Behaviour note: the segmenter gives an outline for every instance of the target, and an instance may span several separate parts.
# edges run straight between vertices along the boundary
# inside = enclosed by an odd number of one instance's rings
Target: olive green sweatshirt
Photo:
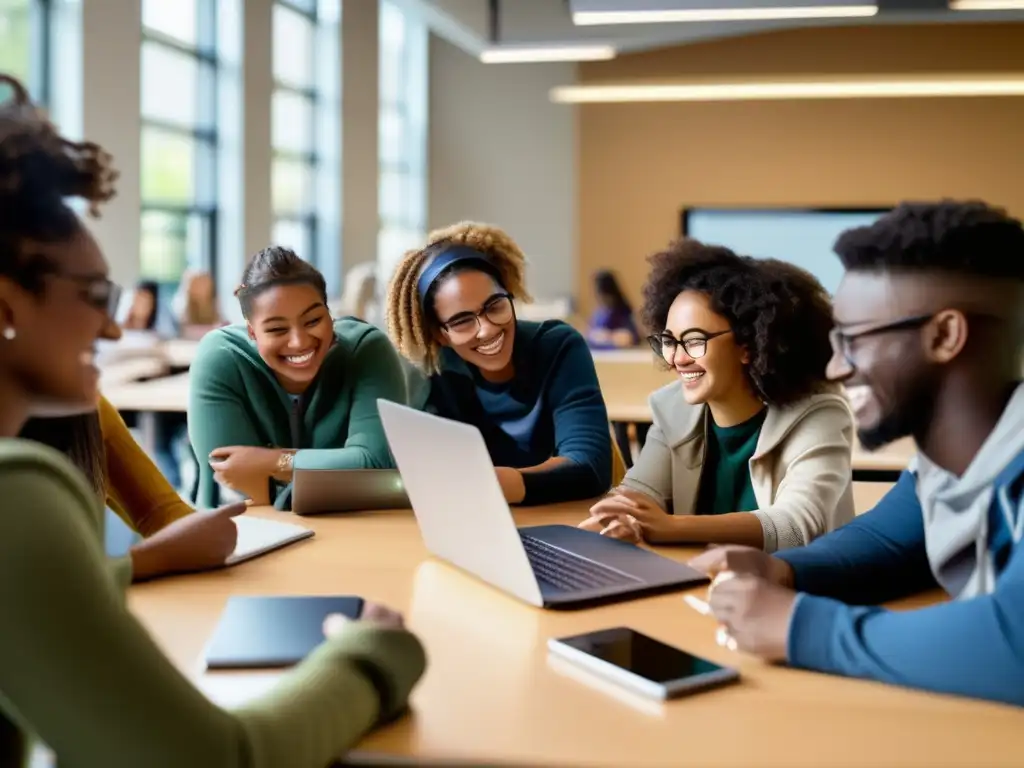
[[[377,723],[399,714],[425,667],[424,649],[411,633],[356,622],[318,648],[263,698],[231,712],[217,707],[176,670],[125,606],[124,588],[132,575],[123,560],[112,567],[103,550],[103,512],[94,493],[63,456],[41,445],[13,439],[0,440],[0,766],[26,765],[33,741],[39,740],[53,751],[61,768],[208,768],[255,767],[324,768],[350,748]]]

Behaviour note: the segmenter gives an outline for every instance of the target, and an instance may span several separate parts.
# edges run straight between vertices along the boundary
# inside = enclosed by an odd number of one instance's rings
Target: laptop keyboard
[[[641,579],[558,548],[526,534],[521,533],[521,538],[530,563],[538,580],[549,584],[563,591],[581,591],[623,585],[642,583]]]

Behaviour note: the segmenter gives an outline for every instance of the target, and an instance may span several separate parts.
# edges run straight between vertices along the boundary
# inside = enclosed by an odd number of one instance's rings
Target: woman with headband
[[[507,501],[514,504],[534,505],[594,497],[608,490],[612,482],[613,452],[607,414],[587,342],[575,329],[560,321],[529,322],[516,319],[514,300],[531,300],[524,285],[525,257],[517,245],[499,228],[466,221],[430,234],[425,248],[408,252],[399,264],[389,287],[387,302],[388,331],[400,352],[424,373],[422,392],[409,394],[415,404],[444,417],[476,426],[483,435]]]
[[[288,249],[273,246],[256,254],[244,272],[242,284],[236,292],[246,323],[213,331],[203,338],[192,366],[188,422],[191,441],[200,460],[198,504],[214,506],[218,482],[259,504],[272,503],[280,509],[290,509],[292,468],[327,469],[374,469],[394,467],[375,402],[379,398],[406,403],[406,382],[401,361],[382,330],[350,317],[333,321],[328,310],[325,280],[319,271]]]

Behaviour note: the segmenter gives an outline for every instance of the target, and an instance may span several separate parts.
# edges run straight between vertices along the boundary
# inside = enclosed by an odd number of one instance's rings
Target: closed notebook
[[[353,596],[234,596],[229,598],[213,636],[206,649],[205,660],[208,669],[279,668],[295,665],[303,659],[324,640],[323,623],[328,614],[339,613],[354,619],[359,618],[363,605],[362,598]]]
[[[238,530],[238,535],[235,550],[225,561],[225,565],[233,565],[296,542],[313,536],[315,532],[302,526],[261,518],[241,515],[233,519]]]

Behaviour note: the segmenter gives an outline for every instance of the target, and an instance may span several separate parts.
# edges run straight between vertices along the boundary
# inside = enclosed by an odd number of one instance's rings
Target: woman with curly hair
[[[851,457],[854,427],[850,407],[837,386],[827,383],[825,370],[830,357],[831,304],[827,293],[809,273],[783,261],[739,256],[726,249],[684,238],[650,259],[652,270],[644,290],[643,321],[655,333],[648,339],[657,354],[680,378],[649,398],[654,421],[639,459],[619,487],[593,507],[582,527],[619,538],[656,543],[732,543],[753,546],[769,552],[803,545],[853,518]]]
[[[607,413],[588,346],[581,333],[561,321],[530,322],[516,319],[514,300],[530,301],[524,282],[525,256],[506,233],[492,225],[464,222],[431,233],[425,248],[408,252],[398,266],[389,287],[387,305],[388,332],[401,353],[424,373],[422,396],[410,395],[415,404],[442,416],[476,426],[484,437],[506,499],[513,504],[533,505],[594,497],[607,491],[612,481],[613,452]]]
[[[103,549],[103,508],[94,489],[59,451],[15,436],[31,415],[93,411],[99,396],[94,351],[98,339],[116,339],[120,333],[113,319],[121,289],[111,281],[102,251],[66,200],[77,197],[91,203],[91,211],[112,197],[115,176],[106,153],[93,143],[70,143],[38,112],[21,84],[0,73],[0,87],[9,86],[15,97],[0,102],[0,617],[0,766],[28,765],[36,738],[53,752],[56,764],[113,768],[177,766],[200,768],[285,765],[296,768],[320,768],[333,762],[377,724],[399,715],[426,662],[422,646],[393,613],[366,603],[361,622],[334,618],[325,625],[326,640],[269,694],[231,712],[217,706],[177,670],[126,607],[124,589],[131,574],[130,560],[108,562]]]

